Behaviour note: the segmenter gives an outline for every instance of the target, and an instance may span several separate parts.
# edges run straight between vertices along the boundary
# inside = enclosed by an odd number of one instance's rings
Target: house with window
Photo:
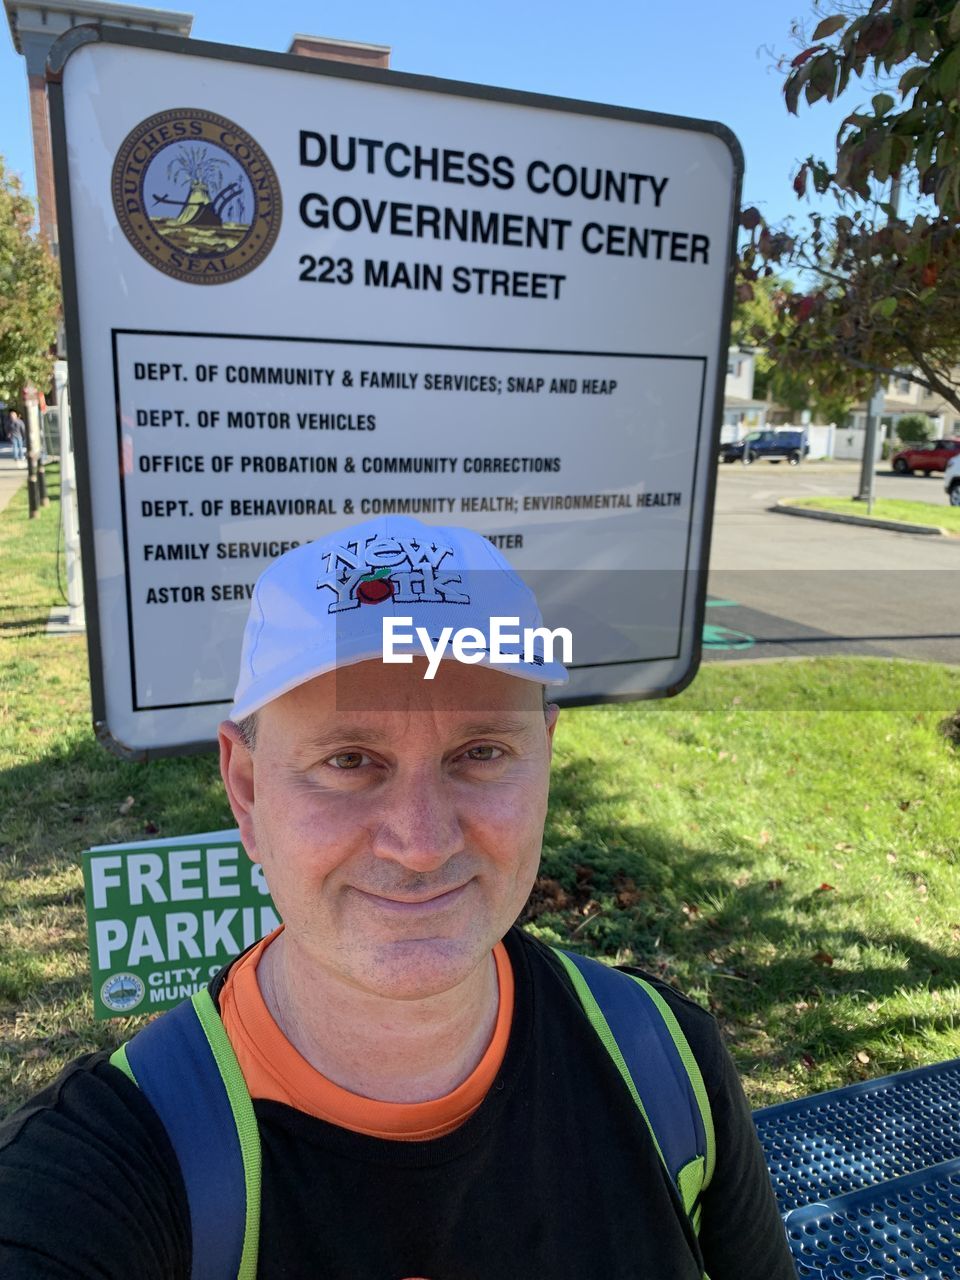
[[[885,430],[882,434],[888,437],[896,437],[898,420],[906,415],[922,414],[930,418],[935,436],[960,436],[960,412],[940,396],[929,391],[905,377],[891,377],[884,388],[884,402],[881,420]],[[867,405],[862,403],[854,406],[851,415],[851,428],[858,431],[866,430]],[[960,387],[960,366],[952,371],[951,382]]]
[[[748,431],[766,426],[769,406],[766,400],[759,400],[754,397],[755,356],[752,351],[739,348],[731,348],[728,353],[724,395],[723,430],[720,438],[724,441],[740,439]]]

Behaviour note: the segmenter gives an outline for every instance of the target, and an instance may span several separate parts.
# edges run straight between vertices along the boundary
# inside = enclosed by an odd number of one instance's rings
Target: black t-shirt
[[[514,1016],[502,1071],[478,1110],[456,1131],[428,1142],[396,1142],[353,1133],[273,1101],[255,1101],[264,1154],[259,1278],[265,1280],[667,1280],[774,1280],[794,1280],[795,1274],[758,1142],[736,1073],[710,1014],[648,975],[671,1005],[695,1053],[710,1095],[717,1140],[717,1162],[697,1241],[642,1120],[616,1069],[587,1020],[564,972],[547,948],[515,928],[505,939],[517,983]],[[190,1227],[182,1180],[164,1129],[136,1087],[100,1054],[80,1059],[0,1128],[0,1275],[5,1280],[83,1278],[109,1280],[190,1280]]]

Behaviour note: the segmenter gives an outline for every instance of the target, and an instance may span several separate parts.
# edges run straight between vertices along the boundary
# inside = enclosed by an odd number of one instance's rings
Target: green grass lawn
[[[916,524],[937,526],[954,536],[960,536],[960,508],[948,505],[945,493],[940,503],[932,503],[900,499],[880,499],[872,504],[871,518]],[[811,508],[867,518],[867,504],[850,498],[834,497],[811,497],[791,500],[788,505],[805,508]]]
[[[524,918],[540,936],[641,965],[665,977],[714,1009],[756,1105],[960,1054],[960,883],[957,811],[960,753],[940,727],[960,706],[960,669],[873,660],[826,659],[806,662],[713,665],[674,701],[570,710],[561,717],[543,871]],[[29,523],[23,493],[0,517],[0,1023],[0,1111],[18,1103],[79,1052],[114,1046],[138,1021],[92,1022],[79,856],[91,844],[216,829],[232,824],[212,755],[134,764],[111,757],[91,736],[84,641],[45,635],[46,612],[59,598],[56,583],[56,504]]]

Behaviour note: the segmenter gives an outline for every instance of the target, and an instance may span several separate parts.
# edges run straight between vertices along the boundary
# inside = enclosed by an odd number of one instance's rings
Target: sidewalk
[[[0,444],[0,512],[5,508],[15,493],[26,483],[27,473],[26,468],[21,468],[13,461],[11,444]]]

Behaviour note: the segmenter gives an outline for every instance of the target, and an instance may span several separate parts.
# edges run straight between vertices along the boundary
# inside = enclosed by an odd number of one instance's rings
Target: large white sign
[[[483,531],[538,589],[547,624],[573,630],[571,703],[675,691],[697,666],[728,323],[730,266],[741,169],[738,144],[721,126],[213,46],[94,31],[54,51],[51,90],[80,472],[86,483],[85,548],[95,716],[103,736],[121,749],[151,753],[210,741],[231,700],[252,584],[268,560],[286,549],[361,519],[400,512]]]

